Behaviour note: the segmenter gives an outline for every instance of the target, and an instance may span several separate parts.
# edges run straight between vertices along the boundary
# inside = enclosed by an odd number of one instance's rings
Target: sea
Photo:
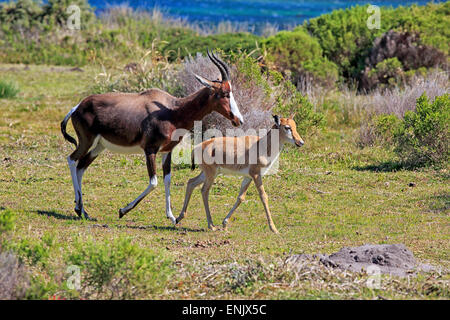
[[[319,16],[337,9],[349,8],[356,5],[361,5],[370,4],[380,6],[390,6],[395,7],[416,4],[422,5],[431,1],[399,1],[373,0],[369,1],[339,0],[314,0],[310,1],[300,0],[281,0],[277,1],[263,0],[191,0],[187,1],[173,0],[130,0],[126,1],[116,0],[111,1],[99,0],[89,0],[89,3],[96,8],[97,14],[109,7],[123,5],[138,9],[154,10],[152,8],[158,8],[167,16],[175,18],[181,18],[191,23],[207,24],[209,23],[216,24],[220,22],[226,21],[259,25],[268,23],[275,26],[280,29],[285,29],[300,24],[305,20]]]

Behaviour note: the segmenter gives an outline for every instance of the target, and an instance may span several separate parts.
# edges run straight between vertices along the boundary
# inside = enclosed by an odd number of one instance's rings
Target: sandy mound
[[[305,261],[318,259],[323,264],[328,267],[345,269],[350,271],[357,272],[372,270],[378,271],[381,273],[399,276],[406,276],[420,271],[427,272],[434,270],[432,266],[424,264],[418,263],[411,252],[402,244],[393,244],[373,245],[367,244],[359,247],[344,247],[338,252],[328,255],[316,254],[318,255],[308,255],[302,254],[298,255],[294,255],[289,258],[289,263],[305,263]]]

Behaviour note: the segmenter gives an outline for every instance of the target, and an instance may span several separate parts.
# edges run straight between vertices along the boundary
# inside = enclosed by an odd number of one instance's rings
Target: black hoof
[[[82,216],[82,210],[80,209],[75,208],[74,210],[80,219]]]
[[[126,214],[121,210],[123,209],[119,209],[119,219],[120,219]]]

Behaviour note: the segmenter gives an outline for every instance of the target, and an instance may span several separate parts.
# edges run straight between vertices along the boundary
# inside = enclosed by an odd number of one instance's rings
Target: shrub
[[[433,99],[448,92],[450,88],[447,73],[434,70],[426,74],[425,77],[421,76],[413,76],[411,80],[402,87],[391,88],[383,90],[379,88],[365,95],[356,95],[356,92],[352,93],[346,100],[341,103],[347,108],[356,100],[358,110],[362,110],[368,115],[367,120],[361,124],[358,141],[358,145],[362,147],[377,144],[384,144],[377,140],[381,137],[376,126],[377,116],[394,115],[399,119],[403,119],[404,114],[415,109],[416,101],[425,91],[429,99]]]
[[[361,90],[369,90],[381,84],[382,86],[393,85],[397,85],[402,82],[406,82],[414,75],[416,70],[424,70],[435,67],[442,66],[445,68],[446,62],[446,58],[444,54],[435,48],[422,44],[418,34],[410,32],[396,32],[391,30],[375,40],[373,47],[366,61],[366,66],[361,76],[359,84]]]
[[[230,57],[234,62],[231,66],[231,80],[233,88],[233,94],[245,121],[241,128],[245,131],[251,129],[271,128],[273,121],[272,112],[277,112],[284,116],[288,116],[297,112],[296,118],[298,129],[303,132],[322,124],[322,115],[315,112],[312,105],[296,88],[289,80],[284,80],[281,74],[275,71],[262,71],[258,62],[250,56],[243,54],[235,54]],[[194,58],[186,59],[179,74],[180,84],[185,94],[191,94],[203,86],[194,78],[193,72],[210,79],[220,79],[220,73],[208,58],[199,54]],[[219,114],[213,113],[204,118],[203,123],[206,128],[215,128],[225,134],[227,129],[233,128],[229,121]]]
[[[130,63],[125,66],[121,72],[112,74],[107,72],[105,69],[96,77],[94,85],[91,90],[93,93],[118,92],[141,92],[153,88],[158,88],[166,91],[176,96],[180,94],[180,89],[178,81],[175,77],[176,71],[176,65],[170,64],[153,45],[153,49],[148,51],[138,62]]]
[[[380,115],[374,116],[368,124],[363,126],[364,131],[359,134],[361,134],[359,144],[361,146],[372,146],[377,144],[386,146],[393,145],[394,141],[394,134],[398,129],[401,123],[401,119],[399,119],[396,115],[390,114],[382,114]]]
[[[137,296],[148,298],[151,294],[157,293],[164,288],[167,281],[173,270],[171,267],[171,260],[161,254],[150,249],[144,249],[132,243],[127,237],[110,242],[95,243],[94,241],[76,242],[75,250],[68,255],[66,261],[70,264],[79,266],[82,270],[81,291],[82,296],[86,297],[120,299],[134,298]]]
[[[33,240],[27,239],[23,239],[18,242],[12,242],[8,243],[7,248],[15,252],[18,256],[21,261],[25,260],[31,265],[42,265],[44,268],[47,265],[49,257],[49,247],[45,245],[40,241]]]
[[[11,230],[14,228],[15,224],[16,216],[11,210],[7,209],[0,211],[0,234]]]
[[[16,97],[20,90],[17,84],[13,82],[5,80],[0,80],[0,98],[10,99]]]
[[[341,75],[348,79],[359,79],[361,72],[364,68],[375,39],[390,30],[401,32],[411,31],[418,34],[423,44],[437,49],[448,56],[448,47],[450,36],[450,29],[448,17],[450,10],[450,2],[436,4],[430,3],[424,6],[413,5],[408,7],[400,6],[396,8],[381,7],[381,28],[370,30],[367,26],[367,20],[372,13],[367,13],[368,6],[357,6],[343,10],[337,10],[305,22],[304,26],[318,41],[323,51],[325,57],[337,64]]]
[[[264,40],[263,45],[269,55],[266,58],[268,64],[285,74],[287,70],[293,73],[294,83],[299,78],[305,78],[309,80],[328,87],[333,87],[338,78],[338,69],[336,65],[323,56],[322,50],[318,41],[309,35],[303,27],[298,27],[292,31],[282,31]]]
[[[36,0],[18,0],[0,4],[0,21],[3,31],[19,31],[23,34],[29,35],[37,31],[45,31],[54,30],[61,27],[65,27],[70,14],[67,13],[67,8],[71,5],[77,5],[80,10],[80,27],[85,29],[94,18],[93,10],[89,5],[87,0],[49,0],[44,3]]]
[[[395,143],[395,151],[406,165],[414,167],[426,165],[443,164],[447,164],[449,159],[449,149],[450,137],[449,133],[450,113],[450,98],[449,94],[445,94],[436,98],[432,104],[424,93],[417,101],[415,111],[409,111],[405,113],[403,121],[394,135]]]

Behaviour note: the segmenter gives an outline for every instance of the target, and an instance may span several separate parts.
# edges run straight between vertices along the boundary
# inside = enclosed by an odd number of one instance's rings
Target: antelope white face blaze
[[[244,122],[243,117],[240,112],[236,102],[233,95],[232,91],[231,82],[230,85],[230,108],[232,113],[240,120],[241,124],[245,123]]]

